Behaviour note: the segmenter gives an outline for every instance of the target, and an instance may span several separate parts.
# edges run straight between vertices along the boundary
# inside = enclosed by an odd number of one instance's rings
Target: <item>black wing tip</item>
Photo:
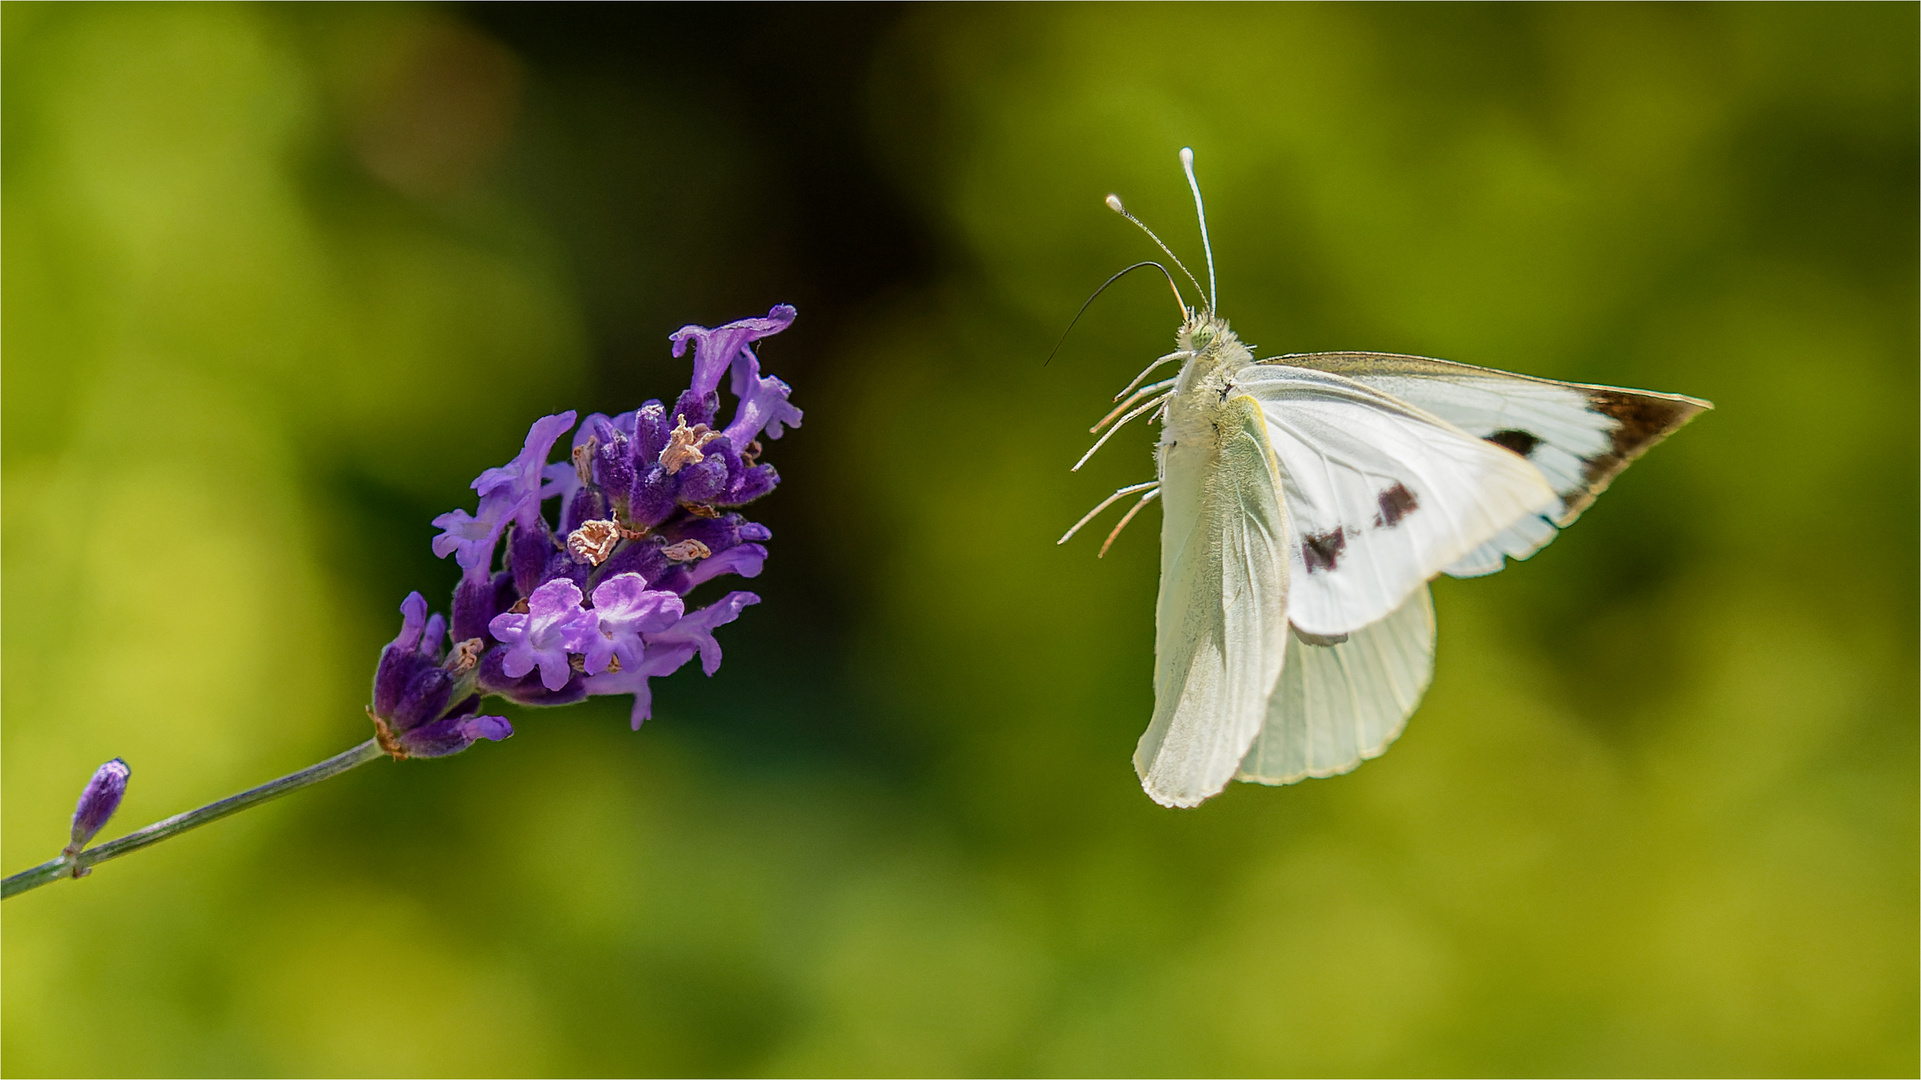
[[[1609,435],[1612,441],[1611,453],[1602,457],[1616,456],[1631,460],[1713,405],[1705,401],[1684,396],[1606,387],[1587,388],[1590,409],[1616,422]]]
[[[1609,433],[1611,444],[1608,450],[1585,460],[1582,477],[1585,485],[1578,491],[1565,495],[1566,507],[1556,524],[1565,529],[1635,460],[1701,413],[1714,407],[1709,401],[1685,396],[1610,387],[1586,386],[1590,409],[1616,422]]]

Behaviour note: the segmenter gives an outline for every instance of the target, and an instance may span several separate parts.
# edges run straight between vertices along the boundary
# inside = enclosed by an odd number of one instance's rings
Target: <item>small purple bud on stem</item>
[[[117,809],[124,796],[131,771],[122,759],[114,758],[97,769],[83,791],[72,819],[71,842],[62,852],[70,858],[78,854],[105,825]],[[90,870],[76,866],[73,877],[85,876]]]

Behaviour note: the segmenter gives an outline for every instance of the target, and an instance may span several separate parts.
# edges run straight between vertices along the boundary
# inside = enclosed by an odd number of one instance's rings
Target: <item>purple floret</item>
[[[416,591],[402,603],[403,624],[399,635],[383,649],[374,680],[373,703],[369,708],[381,746],[396,758],[444,756],[464,749],[478,738],[501,740],[513,733],[504,717],[474,716],[481,697],[473,692],[474,671],[483,643],[477,639],[459,643],[443,658],[448,623],[440,614],[429,615],[426,600]]]
[[[542,685],[551,692],[561,690],[571,677],[568,654],[583,652],[598,629],[594,615],[582,608],[582,592],[572,580],[557,579],[538,586],[528,599],[526,613],[510,612],[495,616],[488,626],[494,637],[507,647],[501,667],[509,677],[520,678],[538,666]]]
[[[744,445],[765,433],[769,439],[779,439],[784,433],[782,425],[800,427],[802,412],[787,402],[791,389],[779,378],[760,376],[758,357],[750,350],[743,350],[733,368],[732,390],[740,401],[735,417],[723,433],[737,445]]]
[[[512,727],[504,717],[487,715],[450,716],[410,731],[403,738],[407,757],[424,758],[448,756],[460,752],[478,740],[501,741],[513,734]],[[476,708],[479,701],[477,694],[472,700]]]
[[[796,308],[783,304],[772,307],[766,317],[750,317],[715,328],[688,325],[670,335],[673,357],[682,357],[690,340],[695,345],[693,380],[688,393],[701,397],[718,389],[721,377],[742,353],[751,354],[749,347],[752,342],[784,331],[796,318]]]
[[[598,634],[589,640],[585,655],[584,672],[591,676],[605,671],[616,658],[620,668],[639,667],[642,661],[643,634],[665,631],[682,618],[685,609],[681,598],[673,593],[648,589],[645,579],[637,573],[625,573],[602,582],[593,593],[593,614],[598,620]]]

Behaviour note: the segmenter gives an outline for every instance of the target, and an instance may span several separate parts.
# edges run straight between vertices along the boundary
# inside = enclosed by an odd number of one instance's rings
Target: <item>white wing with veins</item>
[[[1338,640],[1308,638],[1293,630],[1289,635],[1281,677],[1271,698],[1263,729],[1240,765],[1237,779],[1268,784],[1283,784],[1347,772],[1365,760],[1378,756],[1396,739],[1430,683],[1435,649],[1435,620],[1428,588],[1420,588],[1390,616]]]
[[[1505,557],[1523,559],[1551,541],[1561,528],[1571,524],[1630,462],[1711,405],[1699,399],[1624,388],[1562,382],[1428,358],[1378,353],[1342,352],[1279,357],[1273,364],[1316,369],[1350,378],[1428,412],[1471,434],[1522,456],[1540,470],[1560,500],[1548,513],[1526,517],[1445,569],[1454,576],[1475,576],[1502,570]]]

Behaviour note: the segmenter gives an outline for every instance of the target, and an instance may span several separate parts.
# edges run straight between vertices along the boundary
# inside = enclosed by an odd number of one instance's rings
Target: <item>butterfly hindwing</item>
[[[1156,625],[1155,711],[1134,758],[1146,793],[1165,806],[1193,806],[1221,790],[1233,777],[1251,742],[1259,735],[1282,663],[1286,629],[1288,525],[1280,503],[1280,481],[1258,403],[1243,395],[1219,403],[1216,440],[1195,439],[1161,446],[1162,566]]]
[[[1430,683],[1433,666],[1436,624],[1428,588],[1421,587],[1388,617],[1339,639],[1311,638],[1294,629],[1289,633],[1284,664],[1260,734],[1241,763],[1237,779],[1268,784],[1282,784],[1347,772],[1364,760],[1379,756],[1399,734]]]
[[[1522,520],[1446,569],[1455,576],[1474,576],[1501,570],[1505,557],[1526,558],[1571,524],[1628,464],[1711,404],[1680,395],[1556,381],[1423,357],[1359,352],[1288,355],[1271,363],[1327,371],[1360,382],[1432,414],[1469,433],[1521,455],[1540,469],[1561,502],[1547,514]]]
[[[1258,400],[1281,471],[1283,503],[1292,529],[1288,607],[1290,622],[1312,635],[1337,635],[1356,631],[1388,616],[1430,579],[1529,517],[1552,511],[1560,502],[1539,469],[1515,454],[1383,392],[1340,375],[1302,367],[1263,364],[1237,370],[1234,383]]]

